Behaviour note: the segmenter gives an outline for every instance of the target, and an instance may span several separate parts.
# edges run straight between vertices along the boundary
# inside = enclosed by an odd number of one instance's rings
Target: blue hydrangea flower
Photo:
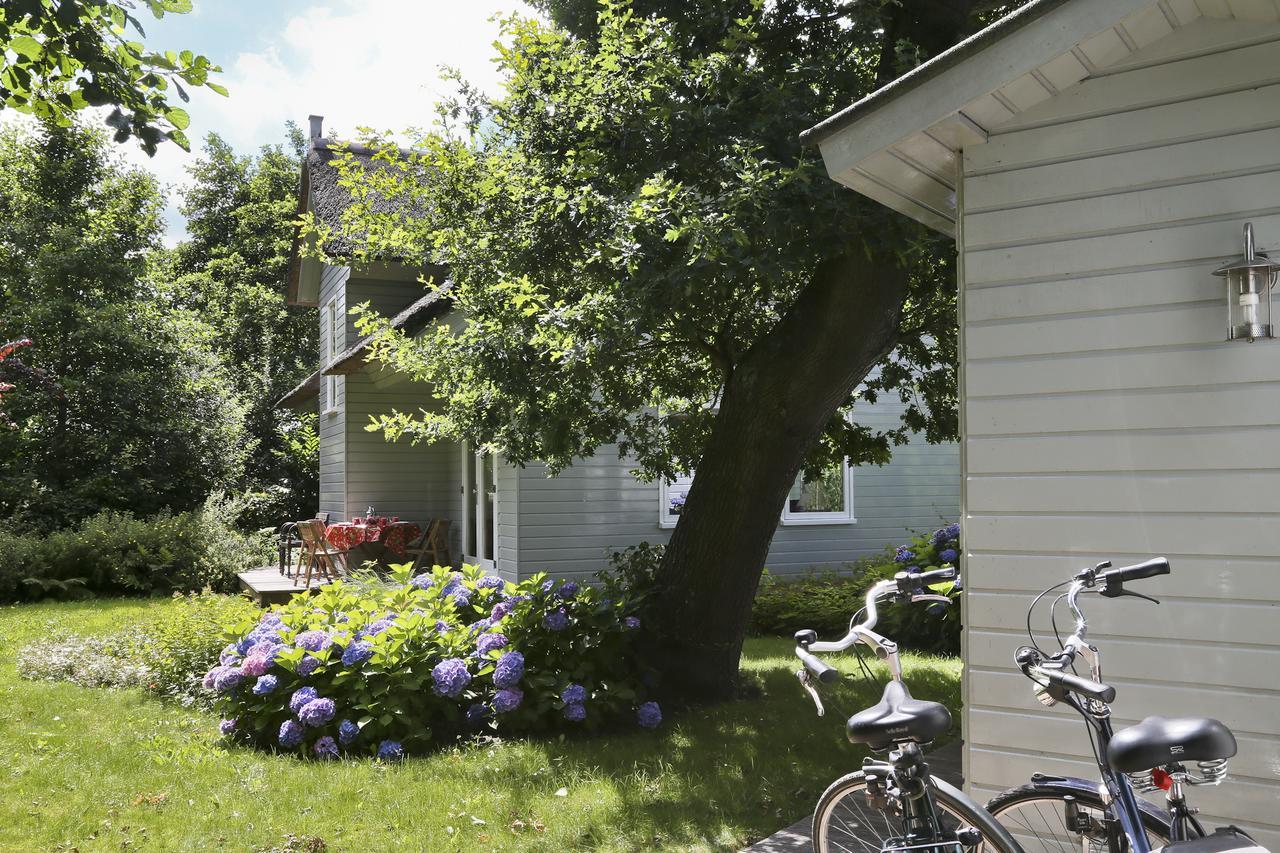
[[[241,669],[232,667],[226,667],[223,672],[218,675],[215,685],[215,689],[219,692],[224,693],[229,693],[236,689],[243,680],[245,676]]]
[[[339,733],[338,737],[341,744],[347,745],[353,742],[358,736],[360,732],[359,726],[354,722],[350,720],[342,720],[338,729]]]
[[[579,584],[573,581],[567,581],[560,586],[558,592],[561,597],[567,599],[575,597],[580,589]]]
[[[404,755],[403,747],[399,742],[387,739],[381,742],[378,748],[377,755],[378,759],[387,761],[403,759]]]
[[[941,561],[949,563],[954,562],[958,557],[956,550],[949,548],[941,551],[938,555]]]
[[[582,685],[576,684],[570,684],[561,693],[561,700],[566,704],[581,704],[585,702],[587,698],[587,691]]]
[[[299,689],[293,693],[289,701],[289,708],[292,713],[296,714],[308,703],[318,698],[318,694],[315,688],[307,686]]]
[[[492,626],[492,622],[487,617],[471,624],[467,630],[469,636],[473,637],[488,630]]]
[[[464,588],[458,588],[450,596],[453,602],[456,607],[464,607],[469,605],[471,596],[469,591]]]
[[[563,715],[565,719],[571,722],[582,722],[587,717],[587,712],[584,704],[575,703],[565,705],[563,711]]]
[[[219,663],[226,666],[238,664],[240,661],[240,656],[235,645],[228,645],[222,651],[219,659]]]
[[[306,725],[314,728],[324,725],[333,719],[336,709],[334,701],[326,698],[317,698],[307,703],[297,712],[300,720]]]
[[[302,676],[308,676],[320,667],[321,663],[320,659],[310,655],[306,655],[299,663],[297,669],[297,673]]]
[[[480,656],[484,656],[491,652],[504,648],[508,643],[507,637],[501,633],[486,633],[481,636],[477,643],[477,652]]]
[[[274,691],[278,685],[278,679],[276,675],[267,674],[259,677],[256,681],[252,690],[253,694],[258,695],[265,695]]]
[[[349,645],[345,650],[342,656],[342,663],[348,667],[355,667],[360,665],[369,660],[373,654],[373,648],[371,644],[367,642],[357,640]]]
[[[491,717],[494,712],[491,707],[483,703],[474,703],[468,709],[466,713],[466,720],[469,725],[474,726],[478,726]]]
[[[493,675],[493,682],[496,687],[501,688],[515,687],[523,677],[525,672],[525,662],[524,657],[520,652],[512,651],[503,654],[497,662]]]
[[[395,618],[391,616],[387,616],[369,625],[365,630],[366,636],[375,636],[385,631],[395,624]]]
[[[914,559],[916,555],[906,546],[899,546],[895,552],[894,561],[900,563],[907,563]]]
[[[285,721],[280,727],[278,735],[278,743],[283,747],[287,749],[292,749],[302,743],[305,735],[303,726],[295,720],[290,719]]]
[[[632,630],[638,629],[641,624],[640,618],[633,616],[628,616],[623,619],[623,624],[625,628]]]
[[[434,690],[437,694],[456,699],[466,688],[472,677],[464,660],[453,658],[441,661],[433,668],[432,673],[434,684]]]
[[[557,632],[565,630],[569,624],[568,616],[564,608],[560,608],[546,614],[542,621],[543,626],[549,630]]]
[[[317,740],[313,748],[314,753],[317,758],[324,759],[328,759],[337,758],[339,753],[338,745],[331,736],[324,736]]]
[[[480,589],[500,589],[505,587],[505,580],[496,576],[488,575],[477,581],[476,586]]]
[[[444,620],[438,620],[435,624],[435,628],[438,633],[445,633],[451,630],[450,624]]]
[[[494,605],[492,609],[489,617],[492,622],[496,622],[506,616],[514,609],[514,605],[509,601],[503,601]]]
[[[555,584],[554,580],[548,579],[543,582],[540,586],[541,593],[545,595],[549,594],[553,591]]]
[[[637,721],[640,726],[652,729],[658,727],[662,721],[662,714],[659,706],[657,702],[650,701],[642,704],[637,710]]]
[[[959,523],[952,523],[935,531],[930,540],[932,545],[937,546],[957,540],[960,534],[960,527]]]
[[[220,664],[210,669],[203,679],[202,684],[206,690],[212,690],[216,689],[216,684],[218,677],[230,667]]]
[[[496,692],[493,702],[493,708],[498,713],[506,713],[515,710],[520,704],[523,698],[523,694],[521,690],[517,688],[504,688]]]
[[[278,626],[284,623],[281,614],[275,610],[271,610],[264,613],[259,620],[259,626]]]
[[[409,582],[414,586],[419,589],[425,590],[434,585],[435,581],[434,577],[428,573],[422,573],[413,577]]]
[[[230,736],[237,730],[237,720],[233,719],[224,719],[220,721],[219,727],[220,733],[224,736]]]
[[[308,651],[317,652],[327,648],[331,643],[331,639],[325,631],[319,630],[310,630],[298,635],[295,641],[295,645]]]

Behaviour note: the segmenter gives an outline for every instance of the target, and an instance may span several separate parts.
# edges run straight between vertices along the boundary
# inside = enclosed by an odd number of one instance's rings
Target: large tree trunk
[[[734,692],[742,643],[759,579],[785,501],[808,452],[840,404],[895,344],[905,289],[905,273],[890,263],[869,260],[857,249],[823,262],[787,316],[744,357],[726,384],[718,417],[657,575],[657,605],[651,614],[666,691],[689,698],[725,698]]]

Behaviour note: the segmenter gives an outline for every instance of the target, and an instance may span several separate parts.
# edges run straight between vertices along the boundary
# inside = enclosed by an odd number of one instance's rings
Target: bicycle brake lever
[[[809,694],[816,706],[818,716],[821,717],[825,716],[825,709],[820,697],[816,690],[813,686],[807,669],[802,668],[795,673],[802,686]]]
[[[1115,591],[1102,590],[1099,594],[1104,597],[1112,598],[1123,597],[1136,597],[1159,605],[1161,603],[1159,599],[1140,593],[1122,588]]]
[[[952,604],[952,599],[948,596],[936,594],[916,594],[911,597],[911,603],[926,602],[936,602],[948,605]]]

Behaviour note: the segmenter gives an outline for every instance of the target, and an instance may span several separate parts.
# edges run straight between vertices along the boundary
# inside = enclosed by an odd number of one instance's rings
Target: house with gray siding
[[[688,482],[645,483],[631,475],[632,465],[609,446],[551,478],[542,464],[515,467],[456,443],[416,444],[387,441],[381,433],[365,430],[373,416],[397,410],[412,412],[438,405],[428,387],[367,359],[367,343],[358,335],[348,309],[365,302],[409,335],[442,322],[456,322],[446,292],[430,292],[419,282],[424,273],[442,273],[391,262],[362,266],[340,265],[344,248],[340,240],[324,248],[330,265],[295,247],[288,282],[289,303],[317,308],[322,356],[317,371],[280,401],[283,406],[318,412],[320,441],[320,511],[337,520],[365,514],[366,509],[420,523],[438,517],[452,520],[451,553],[456,561],[476,562],[512,580],[546,570],[560,576],[586,577],[605,566],[609,552],[642,542],[661,543],[668,539]],[[767,565],[774,574],[795,574],[817,567],[836,567],[903,541],[912,531],[929,530],[954,520],[958,512],[959,462],[956,444],[931,445],[919,439],[896,449],[890,465],[834,468],[817,483],[798,483],[780,520]],[[340,143],[323,139],[318,118],[313,117],[311,146],[303,165],[298,212],[309,212],[336,231],[346,199],[332,162]],[[894,427],[899,421],[903,404],[885,399],[858,410],[859,421],[871,427]],[[370,157],[360,146],[347,146],[357,159]]]
[[[1193,790],[1191,800],[1210,824],[1238,823],[1270,849],[1280,849],[1280,410],[1280,349],[1272,339],[1228,339],[1228,312],[1241,302],[1212,271],[1242,252],[1242,226],[1251,221],[1261,250],[1280,251],[1280,5],[1272,0],[1039,0],[807,132],[834,180],[956,239],[960,261],[962,518],[964,554],[964,779],[979,801],[1040,771],[1097,779],[1088,742],[1071,711],[1040,707],[1012,659],[1025,637],[1022,618],[1032,595],[1103,559],[1132,564],[1156,553],[1169,556],[1173,573],[1141,585],[1163,603],[1090,598],[1090,637],[1102,648],[1106,678],[1119,692],[1112,711],[1117,728],[1149,715],[1218,717],[1235,731],[1240,746],[1227,785]]]

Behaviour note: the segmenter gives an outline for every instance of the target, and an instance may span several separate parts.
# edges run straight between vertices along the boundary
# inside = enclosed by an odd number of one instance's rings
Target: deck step
[[[238,573],[238,576],[242,589],[264,606],[275,603],[287,603],[295,593],[302,592],[306,589],[316,589],[329,582],[313,577],[309,587],[305,587],[299,582],[295,582],[294,578],[280,574],[277,566],[271,565]]]

